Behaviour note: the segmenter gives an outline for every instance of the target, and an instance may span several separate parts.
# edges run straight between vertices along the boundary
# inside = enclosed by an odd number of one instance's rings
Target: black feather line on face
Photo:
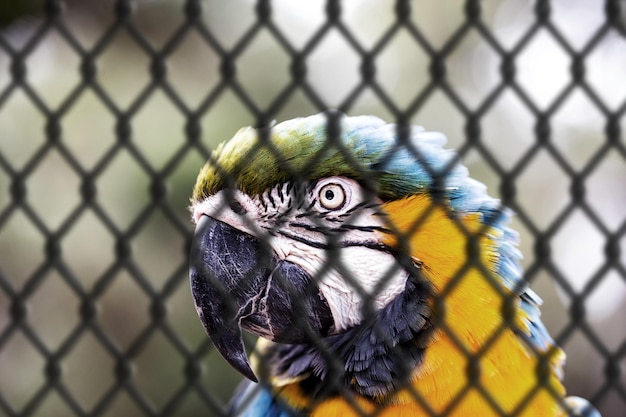
[[[430,318],[431,313],[427,300],[431,292],[428,284],[414,275],[410,275],[407,281],[404,292],[400,294],[386,306],[369,317],[360,324],[339,334],[328,336],[320,340],[321,345],[307,344],[292,345],[282,344],[273,345],[263,358],[263,363],[270,367],[270,374],[292,378],[306,377],[299,383],[301,389],[307,394],[318,400],[340,394],[342,390],[350,390],[364,396],[383,398],[406,386],[412,374],[423,361],[425,350],[433,330]]]

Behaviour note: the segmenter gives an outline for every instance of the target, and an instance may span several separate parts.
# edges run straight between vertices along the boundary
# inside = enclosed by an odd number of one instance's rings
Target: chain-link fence
[[[0,415],[220,415],[240,378],[219,356],[201,328],[188,288],[188,258],[192,229],[187,208],[194,178],[214,147],[245,125],[259,126],[336,107],[348,114],[375,114],[390,122],[411,123],[445,133],[475,177],[488,185],[490,193],[517,212],[512,226],[520,232],[526,278],[545,301],[542,319],[568,356],[564,381],[569,393],[589,398],[605,416],[626,416],[626,307],[626,141],[622,133],[626,103],[626,59],[625,4],[621,1],[383,1],[379,2],[333,1],[130,1],[33,0],[1,3],[0,17]]]

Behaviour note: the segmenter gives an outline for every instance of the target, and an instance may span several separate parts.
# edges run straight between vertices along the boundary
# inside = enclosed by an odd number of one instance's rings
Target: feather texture
[[[446,136],[415,126],[397,126],[372,116],[348,117],[335,111],[275,124],[268,130],[242,129],[229,141],[219,146],[198,176],[192,199],[195,204],[229,186],[254,196],[294,179],[304,182],[335,176],[350,177],[381,199],[389,233],[383,242],[386,246],[409,251],[411,258],[422,266],[424,275],[433,288],[434,300],[430,306],[439,320],[432,343],[415,342],[416,349],[402,350],[408,341],[416,340],[422,325],[411,325],[418,315],[401,297],[377,315],[387,333],[376,338],[370,327],[326,337],[326,346],[342,358],[346,385],[353,388],[356,397],[347,399],[337,396],[320,402],[311,397],[316,391],[304,389],[304,381],[323,380],[328,370],[322,352],[309,346],[263,345],[258,354],[271,362],[274,387],[261,387],[252,395],[249,387],[245,397],[271,415],[282,416],[285,411],[271,399],[280,393],[294,408],[310,408],[312,415],[360,415],[353,410],[354,404],[368,412],[385,406],[380,415],[424,415],[448,411],[450,416],[496,415],[492,401],[506,412],[518,411],[522,400],[528,405],[518,416],[565,416],[564,390],[560,383],[563,354],[555,345],[540,318],[541,299],[524,283],[517,244],[518,236],[509,226],[512,213],[487,194],[485,186],[471,178],[455,152],[445,149]],[[401,358],[390,353],[382,339],[390,340],[406,354],[414,370],[410,375],[398,374],[396,365]],[[546,376],[541,382],[545,388],[530,396],[543,371]],[[403,387],[393,377],[412,380],[411,387]],[[473,381],[493,397],[488,398],[477,388],[466,388]],[[480,370],[477,375],[464,371],[473,366]],[[407,312],[415,314],[409,319],[402,318]],[[477,365],[468,357],[477,354]]]

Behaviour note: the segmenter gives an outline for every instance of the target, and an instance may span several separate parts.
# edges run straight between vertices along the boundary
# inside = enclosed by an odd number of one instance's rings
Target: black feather
[[[301,378],[301,388],[314,398],[320,400],[344,390],[351,390],[361,395],[372,397],[386,396],[403,387],[408,381],[410,376],[423,360],[425,349],[432,332],[432,326],[429,320],[430,314],[427,298],[430,294],[429,285],[412,274],[407,280],[404,291],[395,298],[386,306],[363,320],[360,324],[341,333],[324,337],[319,343],[313,342],[298,345],[280,344],[273,345],[265,356],[273,374],[291,378]]]

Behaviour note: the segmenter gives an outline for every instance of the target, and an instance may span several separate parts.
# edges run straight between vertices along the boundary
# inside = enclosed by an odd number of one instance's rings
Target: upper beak
[[[204,214],[198,221],[191,248],[190,261],[190,277],[192,293],[198,314],[205,329],[217,349],[232,366],[250,380],[258,381],[250,366],[243,343],[241,328],[280,343],[301,343],[310,339],[311,335],[326,336],[333,325],[333,318],[327,302],[308,273],[298,265],[281,259],[261,240]]]

